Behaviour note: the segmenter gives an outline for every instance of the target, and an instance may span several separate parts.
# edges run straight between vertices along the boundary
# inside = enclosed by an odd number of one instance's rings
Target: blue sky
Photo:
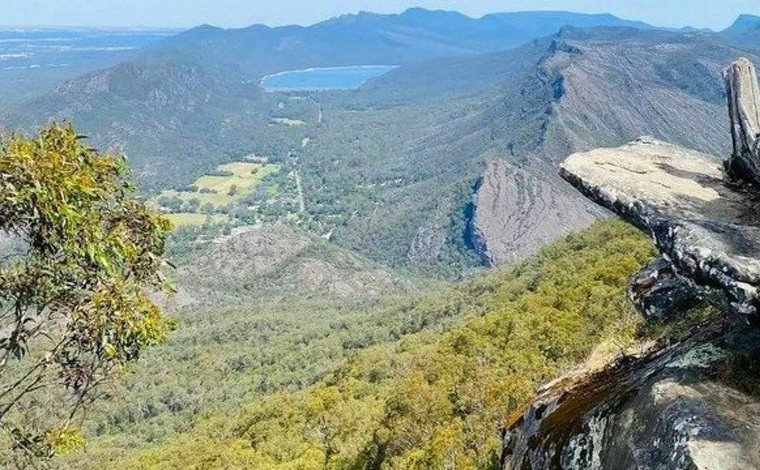
[[[718,29],[726,28],[740,13],[760,14],[760,0],[415,0],[160,0],[2,0],[0,7],[0,25],[154,26],[186,27],[206,23],[227,27],[236,27],[259,23],[272,25],[293,24],[309,24],[340,14],[360,11],[399,12],[411,6],[420,6],[433,9],[457,10],[473,16],[499,11],[540,10],[565,10],[583,12],[609,12],[625,18],[636,19],[663,26],[679,26],[688,25]]]

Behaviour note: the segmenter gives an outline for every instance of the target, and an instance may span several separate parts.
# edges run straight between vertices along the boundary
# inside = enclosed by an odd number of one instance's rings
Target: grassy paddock
[[[218,166],[216,173],[229,173],[225,176],[205,175],[197,179],[193,185],[198,189],[194,191],[184,191],[166,190],[152,200],[157,206],[161,198],[178,198],[185,202],[198,200],[198,211],[171,214],[172,221],[178,226],[197,226],[205,224],[209,216],[201,209],[209,205],[216,209],[224,208],[240,202],[247,196],[251,194],[264,178],[279,171],[279,165],[248,162],[234,162]],[[220,215],[213,215],[210,220],[215,223],[227,221],[228,217]]]
[[[175,214],[168,214],[167,216],[176,227],[197,226],[201,226],[205,224],[222,224],[229,220],[227,216],[218,214],[210,215],[198,213],[177,213]]]

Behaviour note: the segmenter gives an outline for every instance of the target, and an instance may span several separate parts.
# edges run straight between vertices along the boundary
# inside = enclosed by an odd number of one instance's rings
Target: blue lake
[[[327,68],[313,68],[301,70],[287,71],[265,76],[261,81],[261,86],[268,91],[304,91],[337,90],[358,89],[369,80],[383,75],[397,66],[373,65],[359,66],[333,67]]]

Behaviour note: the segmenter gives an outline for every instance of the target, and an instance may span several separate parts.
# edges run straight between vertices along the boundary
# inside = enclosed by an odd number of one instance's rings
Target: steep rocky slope
[[[759,467],[760,443],[759,400],[753,382],[757,380],[756,364],[760,357],[758,330],[741,323],[720,321],[709,325],[701,325],[699,333],[668,348],[630,352],[605,368],[576,372],[543,388],[528,410],[504,435],[502,463],[504,469],[539,469],[554,468],[599,469],[640,468],[655,469],[711,469],[740,470]]]
[[[504,164],[490,165],[480,180],[474,200],[473,244],[488,263],[499,264],[533,250],[535,241],[549,239],[581,226],[600,213],[572,196],[551,167],[569,154],[602,146],[620,145],[644,134],[723,156],[730,147],[723,103],[724,95],[721,77],[722,65],[745,52],[723,43],[712,34],[692,33],[645,32],[618,28],[589,30],[566,28],[554,39],[537,68],[522,84],[520,97],[509,97],[490,109],[501,113],[503,138],[509,139],[501,155],[508,160],[507,166],[519,166],[520,170],[507,170],[508,178],[502,177]],[[528,173],[537,183],[527,185],[519,175]]]
[[[504,159],[498,159],[488,164],[475,189],[472,205],[472,217],[469,223],[467,236],[472,242],[475,250],[490,267],[510,262],[537,251],[540,247],[555,239],[560,235],[588,224],[602,214],[569,192],[567,187],[550,175],[507,163]]]
[[[734,162],[759,157],[746,149],[758,136],[754,134],[733,133],[733,153],[724,164],[731,173],[724,173],[718,158],[648,138],[616,149],[601,149],[572,155],[561,166],[562,175],[588,197],[624,217],[652,235],[662,256],[634,279],[628,291],[649,316],[681,323],[682,334],[611,362],[595,370],[581,370],[543,388],[528,409],[505,431],[502,464],[505,468],[613,468],[742,469],[760,466],[760,421],[756,418],[760,405],[757,388],[760,332],[757,328],[760,275],[760,247],[754,165],[739,165]],[[753,67],[743,58],[725,72],[731,124],[757,125],[756,113],[745,114],[760,107],[760,95]],[[712,305],[701,318],[682,309],[683,298]],[[651,315],[651,294],[658,289],[657,308],[665,315]]]

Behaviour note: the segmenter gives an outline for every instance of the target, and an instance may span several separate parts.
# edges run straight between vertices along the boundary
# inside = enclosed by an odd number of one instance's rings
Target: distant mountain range
[[[748,15],[741,15],[732,26],[720,33],[726,39],[734,43],[755,48],[760,48],[760,16]]]
[[[150,44],[158,42],[180,31],[174,30],[60,28],[22,28],[0,27],[0,105],[21,103],[50,90],[56,85],[63,81],[134,58],[139,49]]]
[[[646,133],[697,149],[722,154],[728,146],[721,68],[741,54],[757,59],[753,51],[760,43],[751,36],[760,20],[744,16],[724,32],[659,29],[607,15],[537,12],[490,15],[476,20],[457,13],[413,9],[399,15],[358,14],[340,17],[308,27],[224,29],[202,26],[143,49],[136,59],[71,80],[20,108],[6,123],[30,127],[51,117],[71,118],[100,145],[123,144],[138,179],[149,190],[183,186],[218,164],[253,153],[267,156],[302,176],[308,229],[385,264],[424,266],[455,273],[477,263],[500,264],[532,252],[547,241],[588,224],[601,214],[556,177],[555,162],[574,151],[622,143]],[[373,63],[403,65],[357,91],[293,95],[264,93],[257,84],[263,74],[299,68]],[[281,117],[303,124],[286,127],[275,123]]]
[[[415,64],[439,58],[474,55],[508,49],[555,32],[564,25],[650,27],[643,23],[623,20],[610,15],[590,15],[560,12],[532,12],[496,14],[474,19],[458,13],[417,9],[394,15],[364,13],[343,16],[308,27],[290,26],[273,28],[257,25],[242,29],[226,30],[209,26],[198,27],[144,48],[136,57],[127,62],[65,82],[50,93],[25,105],[7,121],[11,127],[19,125],[30,127],[51,117],[72,118],[102,145],[125,144],[141,182],[155,187],[165,183],[165,172],[156,171],[162,162],[187,157],[178,179],[190,181],[197,171],[214,163],[213,153],[224,159],[237,133],[256,136],[261,133],[249,128],[249,123],[268,124],[268,112],[260,102],[267,99],[256,86],[260,77],[268,73],[308,67],[362,64]],[[246,124],[233,123],[220,130],[220,124],[242,109],[247,109]]]
[[[644,23],[624,20],[608,14],[592,15],[563,12],[529,12],[494,14],[475,19],[456,12],[434,11],[414,7],[400,14],[387,15],[363,12],[358,14],[342,16],[306,27],[297,26],[271,27],[256,25],[247,28],[227,30],[206,25],[185,32],[148,50],[142,59],[181,56],[215,68],[228,68],[245,74],[257,76],[289,69],[310,67],[367,64],[401,65],[437,58],[491,52],[512,48],[533,39],[551,34],[566,25],[582,27],[603,26],[620,26],[652,28]]]

